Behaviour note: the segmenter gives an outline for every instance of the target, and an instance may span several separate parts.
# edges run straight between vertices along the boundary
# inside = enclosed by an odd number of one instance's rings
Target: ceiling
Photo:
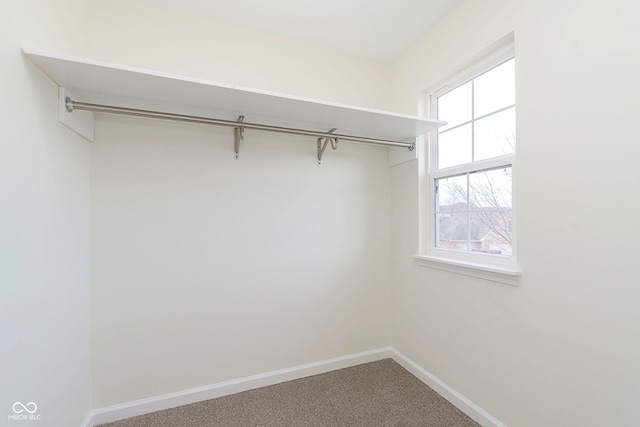
[[[390,61],[415,41],[463,0],[270,0],[141,0],[146,3],[186,13],[207,17],[218,22],[244,27],[314,44],[379,61]]]

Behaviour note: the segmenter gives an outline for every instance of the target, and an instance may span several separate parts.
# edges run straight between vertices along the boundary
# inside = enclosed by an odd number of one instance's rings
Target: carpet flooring
[[[101,425],[100,427],[254,427],[291,426],[301,427],[338,426],[408,426],[475,427],[479,425],[391,359],[385,359],[323,374],[261,388]]]

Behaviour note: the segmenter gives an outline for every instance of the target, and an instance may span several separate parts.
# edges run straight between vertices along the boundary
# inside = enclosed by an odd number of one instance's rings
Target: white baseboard
[[[394,349],[391,349],[393,359],[404,368],[455,406],[471,418],[484,427],[505,427],[507,426],[492,416],[439,379],[409,359],[401,353]]]
[[[90,414],[81,427],[92,427],[101,424],[172,408],[271,385],[354,366],[361,364],[394,357],[394,351],[390,348],[379,349],[331,359],[270,372],[183,391],[168,394],[94,410]]]
[[[350,367],[387,358],[391,358],[459,409],[484,427],[507,427],[502,423],[439,379],[393,348],[389,347],[326,360],[224,382],[211,385],[144,399],[91,411],[80,427],[93,427],[98,425],[136,416],[211,399],[258,388]]]
[[[80,427],[94,427],[93,415],[93,411],[90,411],[89,413],[84,420]]]

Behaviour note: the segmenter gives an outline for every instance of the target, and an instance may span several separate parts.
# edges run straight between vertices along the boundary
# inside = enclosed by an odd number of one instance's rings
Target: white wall
[[[41,416],[40,425],[55,427],[79,426],[91,408],[89,281],[89,145],[57,122],[57,86],[21,55],[21,48],[62,49],[70,53],[82,54],[84,43],[81,34],[83,6],[81,1],[32,1],[3,2],[0,25],[0,75],[4,84],[4,101],[0,105],[0,414],[4,425],[18,425],[21,421],[10,421],[7,417],[14,414],[12,404],[34,402],[38,408],[34,416]]]
[[[637,402],[640,395],[640,310],[636,262],[640,207],[636,199],[640,152],[635,125],[640,88],[636,77],[640,64],[640,7],[633,1],[482,1],[467,1],[394,64],[392,73],[397,94],[393,107],[399,111],[415,112],[419,93],[463,67],[468,60],[511,31],[515,31],[518,143],[516,184],[518,251],[523,273],[522,286],[516,288],[416,266],[410,255],[418,250],[418,162],[393,167],[392,174],[393,330],[393,346],[507,425],[514,426],[637,426]]]
[[[315,164],[315,142],[291,136],[246,133],[239,160],[233,159],[232,138],[228,130],[108,117],[97,122],[97,142],[92,151],[92,293],[94,404],[97,408],[387,346],[386,315],[389,247],[389,185],[385,149],[343,144],[336,152],[328,152],[321,168]]]
[[[93,0],[93,16],[89,38],[91,49],[90,56],[101,60],[238,85],[384,110],[388,105],[388,65],[304,43],[242,28],[240,22],[235,26],[220,24],[210,20],[151,6],[144,3],[128,0]]]
[[[234,160],[232,133],[229,129],[179,125],[165,122],[98,117],[91,163],[93,408],[97,408],[388,346],[388,293],[390,245],[389,173],[386,149],[343,142],[337,151],[326,151],[322,167],[317,167],[315,139],[247,131],[238,160]],[[382,83],[388,76],[386,66],[270,36],[224,26],[130,2],[100,2],[90,38],[90,57],[254,87],[373,107],[383,107],[386,100]]]

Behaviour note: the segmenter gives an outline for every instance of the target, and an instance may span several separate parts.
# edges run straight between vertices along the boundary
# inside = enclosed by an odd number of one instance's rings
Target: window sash
[[[508,110],[514,108],[515,108],[516,104],[512,104],[507,106],[470,120],[464,122],[448,128],[442,131],[438,131],[438,134],[441,135],[458,128],[489,117]]]
[[[438,201],[435,187],[437,180],[462,175],[493,169],[511,167],[515,172],[515,152],[507,154],[479,160],[473,158],[470,162],[442,168],[438,168],[438,130],[432,132],[428,146],[428,153],[426,175],[429,185],[427,209],[428,228],[422,238],[427,245],[424,249],[433,254],[474,262],[478,261],[500,265],[511,265],[515,263],[516,248],[514,243],[511,249],[511,254],[489,254],[465,250],[448,249],[437,246],[440,230],[436,219],[439,215],[452,213],[439,210],[437,206]],[[427,112],[430,117],[437,117],[437,107],[438,97],[452,91],[474,79],[486,72],[514,58],[513,45],[509,45],[486,58],[464,72],[446,82],[441,88],[429,94],[427,105]],[[458,123],[454,126],[441,132],[443,134],[469,124],[473,126],[475,122],[516,107],[515,103],[500,108],[478,117],[473,117],[463,123]],[[512,232],[512,240],[515,244],[515,196],[512,192],[511,203],[511,208],[505,209],[495,209],[494,212],[511,212],[512,216],[511,228]],[[467,206],[466,210],[454,212],[469,216],[479,210],[470,210]],[[516,177],[512,175],[511,186],[514,187]],[[492,209],[481,209],[483,213]]]
[[[509,191],[508,206],[485,206],[480,199],[479,205],[477,197],[483,195],[483,188],[474,187],[473,183],[474,179],[473,174],[489,173],[509,168],[513,169],[513,165],[506,165],[502,167],[468,172],[461,174],[449,175],[433,180],[434,191],[432,200],[433,246],[439,250],[448,250],[462,253],[487,254],[493,256],[510,257],[513,252],[513,199],[511,190]],[[448,220],[453,221],[454,227],[443,235],[442,220]],[[492,190],[492,195],[501,199],[503,188],[498,187]],[[450,199],[447,193],[456,185],[462,188],[454,191],[455,197]],[[478,239],[473,235],[484,228],[483,236],[489,240]],[[447,192],[447,184],[440,181],[457,178],[451,184]],[[513,188],[512,176],[508,185]],[[461,227],[465,231],[465,235],[460,235]],[[452,241],[451,231],[456,235]],[[493,239],[488,237],[492,233]],[[459,178],[464,178],[461,183]],[[478,247],[473,247],[474,242]]]

